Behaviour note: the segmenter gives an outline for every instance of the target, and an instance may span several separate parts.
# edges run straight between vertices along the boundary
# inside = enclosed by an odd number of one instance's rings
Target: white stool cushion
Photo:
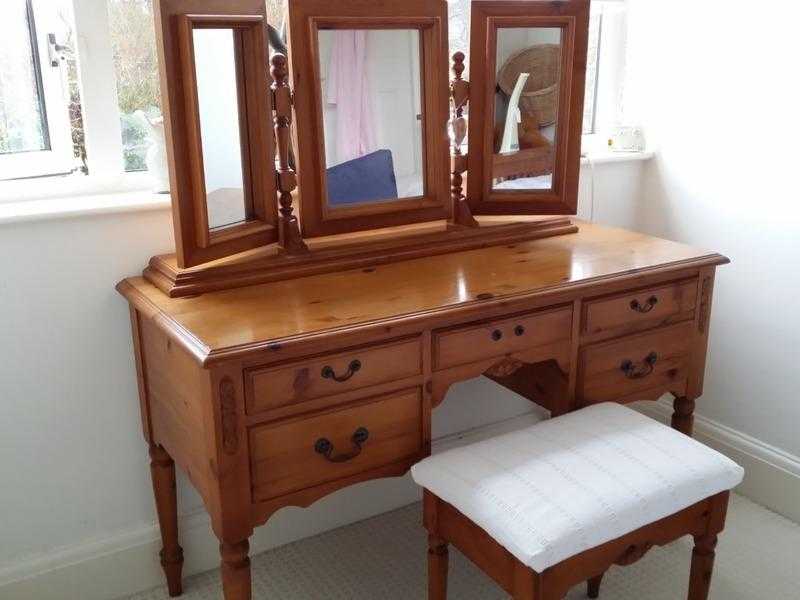
[[[725,456],[676,431],[619,404],[607,403],[590,407],[493,438],[449,450],[423,460],[412,468],[413,480],[459,510],[526,565],[540,572],[570,557],[670,515],[715,494],[733,488],[743,480],[743,469]]]

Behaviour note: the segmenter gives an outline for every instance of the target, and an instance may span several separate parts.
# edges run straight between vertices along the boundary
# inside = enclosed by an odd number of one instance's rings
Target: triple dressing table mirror
[[[597,402],[655,400],[669,392],[675,397],[674,427],[691,434],[694,402],[701,395],[715,270],[728,259],[718,254],[631,232],[571,220],[576,210],[589,0],[474,0],[470,57],[457,52],[449,65],[446,1],[288,0],[287,5],[288,56],[268,50],[264,0],[156,0],[156,23],[177,252],[152,258],[142,276],[125,278],[116,287],[129,303],[143,430],[151,458],[152,480],[163,544],[161,558],[171,595],[180,595],[183,552],[178,541],[176,464],[201,495],[220,545],[225,600],[250,599],[249,539],[253,531],[285,506],[308,506],[341,488],[372,479],[401,475],[431,451],[431,415],[454,383],[483,375],[557,415]]]
[[[472,86],[463,79],[464,57],[456,54],[452,67],[455,79],[448,88],[447,5],[440,0],[415,0],[399,3],[363,3],[350,0],[291,0],[287,3],[288,57],[273,52],[269,82],[263,3],[253,0],[216,4],[213,0],[160,1],[158,31],[177,253],[154,257],[143,275],[172,297],[430,255],[570,233],[579,229],[567,216],[576,213],[588,12],[588,0],[474,2],[473,10]],[[494,92],[513,79],[509,96]],[[497,121],[503,129],[495,153]],[[509,55],[523,53],[514,63],[506,66]],[[471,152],[465,151],[467,128]],[[540,145],[529,147],[532,136]]]

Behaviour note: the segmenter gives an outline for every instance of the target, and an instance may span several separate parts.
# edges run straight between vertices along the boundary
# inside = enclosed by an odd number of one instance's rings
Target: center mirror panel
[[[556,144],[562,56],[562,30],[558,27],[503,27],[497,28],[493,154],[491,179],[494,190],[552,191],[555,150]]]
[[[243,222],[252,216],[246,201],[243,167],[242,122],[239,93],[241,84],[236,35],[233,29],[202,29],[193,29],[193,41],[196,77],[198,110],[209,231]]]
[[[410,198],[420,198],[426,195],[423,141],[423,93],[420,31],[416,29],[323,29],[318,30],[319,66],[324,142],[326,208],[331,210],[359,205],[372,205]]]

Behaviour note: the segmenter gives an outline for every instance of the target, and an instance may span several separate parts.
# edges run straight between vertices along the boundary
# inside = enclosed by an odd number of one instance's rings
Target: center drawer
[[[419,337],[396,342],[354,349],[348,352],[311,358],[306,360],[272,367],[247,369],[245,373],[246,408],[248,415],[311,399],[350,391],[355,389],[420,375],[422,371],[421,345]]]
[[[469,326],[436,332],[434,336],[434,363],[437,369],[441,369],[532,348],[570,340],[572,327],[572,307],[566,307],[550,310],[524,313],[514,317],[495,320]]]
[[[419,387],[376,398],[343,409],[281,423],[258,426],[251,429],[249,436],[253,500],[258,502],[342,478],[418,455],[423,447],[423,420],[422,397]]]

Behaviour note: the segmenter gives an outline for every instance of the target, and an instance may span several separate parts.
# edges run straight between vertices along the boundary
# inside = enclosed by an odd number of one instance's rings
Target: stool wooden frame
[[[717,494],[692,505],[685,509],[620,537],[571,557],[539,573],[524,564],[497,542],[490,535],[455,508],[426,489],[424,493],[424,524],[429,533],[428,544],[428,600],[445,600],[447,596],[448,543],[456,547],[516,600],[562,600],[571,587],[583,581],[588,581],[588,596],[597,599],[601,580],[606,570],[615,564],[626,566],[638,561],[652,547],[666,544],[686,535],[693,535],[694,543],[687,600],[704,600],[708,597],[718,535],[724,528],[729,496],[728,491]]]

